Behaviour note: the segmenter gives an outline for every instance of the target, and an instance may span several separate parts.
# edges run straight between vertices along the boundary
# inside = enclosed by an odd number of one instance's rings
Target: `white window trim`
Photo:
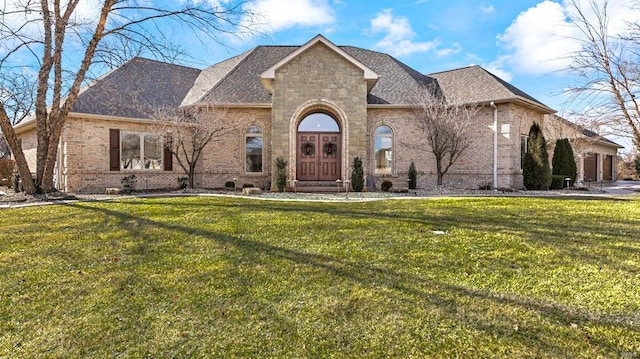
[[[159,135],[154,133],[147,132],[133,131],[126,131],[120,130],[120,144],[119,148],[120,152],[120,167],[121,171],[141,171],[160,172],[164,170],[164,151],[161,151],[160,160],[160,168],[153,169],[151,168],[144,168],[144,138],[148,135],[155,136],[159,137],[161,148],[164,148],[164,143],[163,137]],[[123,160],[123,156],[122,151],[123,150],[122,141],[123,137],[128,134],[135,134],[139,136],[140,144],[140,162],[143,168],[124,168],[122,158]]]

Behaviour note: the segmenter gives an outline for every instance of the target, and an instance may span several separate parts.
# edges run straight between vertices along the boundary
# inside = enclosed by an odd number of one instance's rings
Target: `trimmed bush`
[[[393,183],[392,182],[388,180],[384,180],[381,184],[381,190],[384,192],[389,192],[393,185]]]
[[[538,124],[534,122],[529,131],[529,138],[527,146],[527,150],[523,162],[523,175],[524,185],[527,190],[547,190],[551,184],[551,170],[549,162],[548,155],[546,148],[546,141]]]
[[[249,182],[245,182],[245,184],[244,182],[242,188],[251,188],[255,187],[254,183]]]
[[[554,190],[558,189],[562,189],[564,188],[565,178],[567,178],[567,176],[563,175],[552,175],[552,181],[550,187],[550,189]]]
[[[276,190],[279,192],[284,192],[286,189],[287,175],[286,170],[287,166],[287,162],[282,157],[278,157],[275,162],[275,174],[274,172]]]
[[[179,189],[186,189],[188,186],[189,178],[187,177],[181,177],[177,178],[177,180]]]
[[[235,188],[235,182],[233,181],[226,181],[224,185],[225,188],[228,189],[234,190]]]
[[[131,174],[126,176],[121,179],[122,188],[123,192],[130,192],[136,189],[137,178],[135,174]]]
[[[364,187],[364,173],[363,168],[362,161],[359,157],[355,157],[354,160],[352,172],[351,177],[351,186],[353,191],[357,192],[361,192]]]
[[[411,161],[408,172],[409,186],[408,184],[409,189],[416,189],[417,185],[417,173],[414,162],[412,161]]]
[[[564,186],[564,178],[570,177],[569,186],[573,186],[577,177],[577,168],[572,148],[569,139],[557,139],[552,160],[552,175],[563,176],[562,186]],[[554,189],[553,179],[551,188]]]

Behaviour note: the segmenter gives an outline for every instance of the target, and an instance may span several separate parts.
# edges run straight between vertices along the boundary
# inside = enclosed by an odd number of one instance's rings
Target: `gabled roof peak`
[[[313,38],[293,52],[260,74],[260,78],[267,89],[272,93],[271,85],[271,81],[275,79],[275,72],[280,68],[305,51],[317,44],[321,43],[328,47],[364,72],[364,80],[369,83],[368,89],[370,90],[378,79],[379,75],[367,66],[350,55],[342,49],[334,44],[322,35],[318,34]]]

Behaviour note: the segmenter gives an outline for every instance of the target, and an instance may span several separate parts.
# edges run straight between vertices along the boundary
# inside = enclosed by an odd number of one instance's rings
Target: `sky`
[[[262,15],[266,24],[258,29],[266,35],[241,40],[230,39],[225,46],[204,46],[196,40],[184,44],[192,48],[196,66],[208,65],[225,59],[259,45],[302,45],[319,33],[337,45],[350,45],[387,53],[422,73],[428,74],[473,65],[480,65],[556,110],[561,115],[577,109],[562,92],[573,80],[562,71],[567,64],[566,56],[580,47],[575,38],[580,36],[568,21],[571,0],[424,0],[402,1],[338,0],[256,0],[251,9]],[[623,28],[624,22],[640,19],[640,11],[629,9],[633,0],[610,0],[609,5],[612,33]]]
[[[562,71],[567,64],[566,56],[579,48],[578,34],[568,21],[571,0],[420,0],[398,1],[354,0],[254,0],[248,9],[260,15],[261,25],[255,28],[263,35],[248,37],[220,37],[221,44],[189,31],[177,32],[182,49],[191,56],[182,63],[200,69],[241,53],[259,45],[302,45],[320,33],[337,45],[348,45],[388,53],[421,73],[427,74],[478,64],[564,115],[577,110],[562,91],[575,80]],[[609,14],[612,35],[624,27],[624,21],[639,21],[640,10],[630,10],[631,4],[638,0],[609,0]],[[81,0],[78,16],[88,19],[97,19],[98,0]],[[180,2],[191,1],[227,5],[235,0],[143,0],[174,6]],[[0,0],[3,7],[17,0]],[[572,0],[586,4],[587,0]]]

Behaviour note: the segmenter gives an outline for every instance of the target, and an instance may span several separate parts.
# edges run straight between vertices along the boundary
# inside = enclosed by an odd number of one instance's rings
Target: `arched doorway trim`
[[[337,123],[341,131],[341,176],[345,176],[347,172],[348,160],[349,153],[348,148],[349,138],[348,134],[349,132],[346,114],[338,106],[332,102],[324,99],[317,99],[308,101],[299,106],[293,114],[290,120],[290,143],[288,163],[289,163],[289,181],[297,180],[296,176],[297,172],[297,159],[296,159],[298,143],[297,138],[297,132],[300,122],[308,115],[315,112],[323,112],[331,116]]]

